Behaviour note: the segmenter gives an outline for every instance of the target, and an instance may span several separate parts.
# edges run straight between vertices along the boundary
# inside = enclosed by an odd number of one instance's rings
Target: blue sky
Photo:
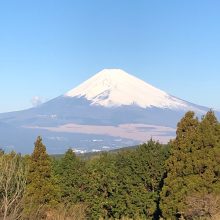
[[[1,0],[0,6],[0,112],[19,110],[33,106],[31,100],[35,95],[48,100],[64,93],[74,87],[102,69],[107,68],[121,68],[130,73],[173,95],[198,104],[220,109],[219,87],[220,89],[220,1],[194,0],[94,0],[16,0]]]

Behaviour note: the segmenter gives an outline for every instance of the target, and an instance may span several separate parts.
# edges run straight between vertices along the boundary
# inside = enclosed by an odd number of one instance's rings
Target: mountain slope
[[[143,142],[152,137],[162,142],[166,142],[175,135],[176,124],[186,111],[193,110],[200,116],[210,109],[196,105],[182,100],[170,95],[131,75],[119,69],[105,69],[89,79],[77,87],[64,94],[35,108],[22,111],[0,114],[0,123],[6,126],[0,126],[1,135],[0,138],[0,147],[13,146],[16,151],[27,152],[31,151],[34,140],[37,135],[42,135],[50,153],[61,153],[69,147],[73,147],[79,151],[92,151],[113,149],[124,146],[134,145]],[[8,127],[13,131],[11,137]]]
[[[188,109],[193,107],[188,103],[169,95],[165,92],[156,88],[145,82],[129,74],[122,70],[118,69],[104,69],[91,78],[72,90],[71,90],[64,95],[67,97],[83,97],[92,102],[93,105],[100,105],[106,107],[113,107],[135,105],[144,108],[152,107],[174,109]],[[199,107],[197,110],[199,111]]]

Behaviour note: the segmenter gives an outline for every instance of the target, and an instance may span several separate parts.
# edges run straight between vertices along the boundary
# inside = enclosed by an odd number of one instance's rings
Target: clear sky
[[[32,106],[33,97],[37,96],[44,100],[48,100],[66,92],[104,68],[120,68],[177,97],[202,105],[220,109],[220,0],[111,0],[0,0],[0,112],[19,110]]]

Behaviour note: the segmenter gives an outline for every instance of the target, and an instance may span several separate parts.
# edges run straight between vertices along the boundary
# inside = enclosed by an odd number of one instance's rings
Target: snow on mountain
[[[83,97],[92,102],[92,105],[100,105],[106,107],[114,107],[123,106],[134,105],[138,106],[142,108],[153,107],[173,109],[189,109],[188,103],[184,101],[171,96],[165,92],[156,88],[145,82],[131,75],[120,69],[104,69],[77,87],[71,90],[64,95],[67,97],[76,97],[78,98]]]
[[[147,83],[119,69],[104,69],[77,87],[63,95],[30,109],[16,112],[4,113],[0,114],[0,146],[5,146],[6,151],[12,145],[16,151],[24,153],[31,152],[34,141],[38,135],[42,136],[47,147],[50,153],[62,153],[70,147],[81,151],[103,150],[106,145],[110,149],[115,149],[124,146],[132,146],[146,141],[152,138],[161,142],[165,143],[175,136],[176,123],[182,118],[186,111],[191,110],[195,111],[199,118],[203,115],[210,109],[174,97],[163,91],[154,87]],[[215,113],[220,117],[219,113]]]

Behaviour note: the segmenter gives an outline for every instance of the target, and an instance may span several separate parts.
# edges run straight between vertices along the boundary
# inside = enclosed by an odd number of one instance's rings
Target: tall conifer
[[[188,112],[178,125],[176,139],[171,144],[171,154],[166,163],[167,169],[167,178],[165,179],[164,186],[161,193],[161,209],[165,218],[175,219],[181,215],[188,218],[205,216],[211,214],[201,209],[204,204],[200,204],[200,208],[194,205],[199,201],[203,201],[209,198],[209,199],[219,191],[220,191],[219,166],[220,151],[219,142],[220,136],[219,123],[211,110],[203,118],[200,123],[195,117],[193,112]]]
[[[46,151],[46,148],[42,142],[42,138],[38,137],[35,143],[35,147],[33,152],[29,160],[29,170],[27,180],[27,187],[25,195],[25,213],[31,215],[29,214],[37,215],[42,208],[46,208],[55,204],[58,198],[59,192],[54,180],[52,173],[52,167],[50,158]]]
[[[85,163],[79,159],[73,151],[72,149],[69,149],[65,154],[63,158],[62,158],[56,171],[59,177],[59,182],[61,190],[61,194],[63,202],[65,203],[69,203],[73,204],[78,202],[82,202],[84,200],[85,188]]]

